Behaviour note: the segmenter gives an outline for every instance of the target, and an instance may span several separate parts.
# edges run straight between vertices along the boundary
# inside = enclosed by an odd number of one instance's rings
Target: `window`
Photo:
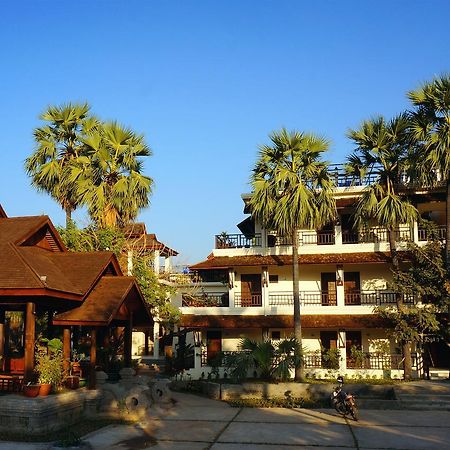
[[[278,275],[269,275],[269,283],[278,283]]]
[[[271,334],[271,340],[280,340],[281,338],[281,331],[272,331]]]

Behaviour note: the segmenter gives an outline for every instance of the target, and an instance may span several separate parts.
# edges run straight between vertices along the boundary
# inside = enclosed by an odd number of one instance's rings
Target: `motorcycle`
[[[356,422],[358,419],[358,412],[355,398],[352,394],[348,394],[341,389],[344,383],[343,377],[339,376],[337,380],[339,384],[334,390],[331,396],[331,401],[336,411],[344,417],[350,415]]]

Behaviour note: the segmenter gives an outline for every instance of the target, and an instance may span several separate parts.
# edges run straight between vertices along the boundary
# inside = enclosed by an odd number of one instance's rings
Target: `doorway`
[[[362,350],[362,338],[361,331],[346,331],[346,354],[347,366],[350,368],[363,368],[364,362],[363,356],[360,351]],[[352,352],[352,348],[355,350]]]
[[[339,364],[338,341],[337,331],[320,331],[320,338],[322,353],[322,359],[321,363],[323,368],[334,369],[339,369]]]
[[[262,295],[261,278],[261,274],[241,274],[241,307],[249,307],[262,306]]]
[[[222,350],[222,332],[219,330],[208,330],[206,334],[207,356],[207,362],[209,366],[211,362]]]
[[[360,279],[360,272],[344,272],[344,287],[345,305],[361,305]]]
[[[330,273],[321,273],[321,292],[322,290],[321,298],[323,306],[336,306],[337,302],[336,283],[336,275],[334,271]]]

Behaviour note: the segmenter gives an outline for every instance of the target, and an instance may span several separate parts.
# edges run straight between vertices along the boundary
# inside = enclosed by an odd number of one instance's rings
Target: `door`
[[[262,297],[261,278],[261,274],[241,274],[241,306],[243,307],[262,306]]]
[[[364,368],[364,360],[362,352],[361,354],[362,346],[362,340],[361,331],[346,331],[346,353],[347,367],[352,368]]]
[[[337,335],[337,331],[320,331],[320,338],[322,350],[322,359],[321,363],[323,368],[335,369],[339,369],[339,356],[337,346],[338,339]]]
[[[348,305],[361,305],[360,284],[360,272],[344,272],[344,282],[345,304]]]
[[[211,362],[222,350],[222,334],[220,330],[211,330],[206,332],[207,356],[207,362],[209,366]]]
[[[322,305],[325,306],[334,306],[337,304],[336,283],[336,275],[333,271],[332,273],[321,273],[321,277]]]

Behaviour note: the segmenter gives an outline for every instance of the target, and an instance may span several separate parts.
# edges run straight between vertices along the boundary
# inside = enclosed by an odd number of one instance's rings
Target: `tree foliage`
[[[68,228],[59,228],[58,230],[64,243],[69,250],[81,252],[92,251],[111,251],[115,253],[118,259],[124,273],[127,273],[129,249],[133,249],[133,244],[128,241],[127,237],[121,229],[115,228],[98,228],[92,225],[83,229],[78,228],[72,221]],[[170,304],[170,298],[175,292],[174,288],[162,282],[155,273],[151,267],[151,256],[140,253],[139,249],[132,250],[132,258],[133,274],[143,294],[145,300],[151,309],[153,314],[157,315],[160,321],[167,326],[170,327],[179,320],[179,310]]]

